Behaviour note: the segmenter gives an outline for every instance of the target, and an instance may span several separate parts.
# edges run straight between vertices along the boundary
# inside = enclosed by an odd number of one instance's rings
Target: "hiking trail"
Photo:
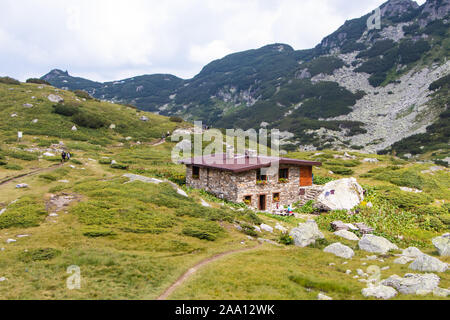
[[[187,271],[180,277],[155,300],[166,300],[172,293],[189,279],[200,269],[207,265],[227,256],[234,254],[255,250],[262,246],[262,242],[255,247],[239,249],[226,252],[218,254],[212,257],[206,259],[198,263]]]
[[[16,180],[31,176],[44,172],[50,172],[55,170],[63,166],[63,164],[59,164],[47,168],[43,168],[39,169],[26,173],[14,177],[4,178],[6,179],[0,181],[0,186],[3,186]]]

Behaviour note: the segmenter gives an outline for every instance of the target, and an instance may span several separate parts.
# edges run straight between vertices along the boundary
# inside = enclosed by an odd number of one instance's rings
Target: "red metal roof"
[[[226,154],[217,154],[215,155],[208,155],[196,157],[189,159],[180,161],[182,164],[214,169],[238,173],[257,169],[270,167],[273,164],[279,163],[281,165],[308,166],[321,166],[323,163],[317,162],[286,158],[263,156],[254,157],[252,158],[241,155],[236,155],[234,158],[228,159]]]

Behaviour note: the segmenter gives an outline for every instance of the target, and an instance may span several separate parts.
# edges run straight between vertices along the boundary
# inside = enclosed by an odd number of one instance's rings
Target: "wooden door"
[[[312,186],[313,182],[312,173],[312,166],[303,166],[305,167],[300,167],[300,185],[301,187]]]
[[[260,195],[259,198],[259,210],[264,211],[266,211],[267,206],[266,199],[267,201],[266,195]]]

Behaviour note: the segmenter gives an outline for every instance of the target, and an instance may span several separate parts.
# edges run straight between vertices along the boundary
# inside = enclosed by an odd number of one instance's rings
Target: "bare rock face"
[[[341,230],[334,233],[335,235],[348,240],[353,241],[359,241],[360,239],[353,233],[349,231],[343,230]]]
[[[361,203],[364,199],[364,189],[360,186],[355,178],[349,178],[330,182],[324,186],[324,190],[319,196],[317,200],[316,206],[324,210],[332,211],[333,210],[350,210]]]
[[[394,275],[382,282],[383,285],[392,287],[396,289],[403,294],[416,294],[422,291],[429,291],[431,292],[439,287],[440,279],[436,274],[406,274],[404,278],[399,277],[398,275]]]
[[[312,244],[314,244],[316,240],[325,238],[323,234],[319,229],[317,223],[313,220],[311,220],[306,223],[302,224],[298,227],[291,230],[290,235],[294,240],[295,245],[301,247],[306,247]]]
[[[382,237],[377,236],[368,234],[367,234],[363,236],[364,237],[360,240],[359,245],[360,249],[365,251],[374,253],[385,254],[389,252],[391,250],[398,250],[399,248],[388,240]]]

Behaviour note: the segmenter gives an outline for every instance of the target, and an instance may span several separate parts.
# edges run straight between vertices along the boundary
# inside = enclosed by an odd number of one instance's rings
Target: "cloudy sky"
[[[23,80],[32,77],[39,77],[55,68],[67,70],[73,75],[85,77],[99,81],[116,80],[143,74],[170,73],[183,78],[190,78],[197,74],[205,64],[233,52],[257,48],[272,43],[286,43],[297,49],[311,48],[318,44],[322,38],[333,32],[347,20],[365,15],[386,1],[384,0],[163,0],[1,0],[0,21],[0,76],[7,75]]]

